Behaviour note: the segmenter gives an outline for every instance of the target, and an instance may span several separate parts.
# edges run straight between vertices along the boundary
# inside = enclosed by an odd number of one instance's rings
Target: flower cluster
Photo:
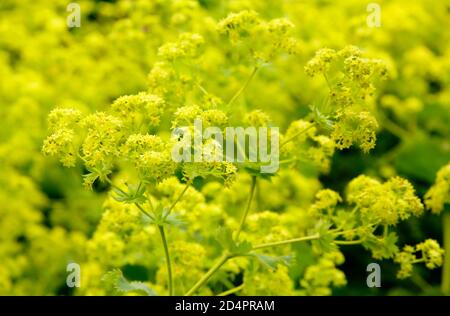
[[[218,23],[218,29],[219,33],[227,35],[233,45],[238,46],[241,50],[250,54],[258,62],[270,62],[275,56],[281,52],[285,52],[293,55],[298,54],[300,49],[298,41],[294,37],[290,36],[290,32],[294,25],[288,20],[284,18],[275,19],[268,21],[263,20],[255,11],[250,11],[247,10],[236,13],[232,13]]]
[[[315,55],[305,66],[306,73],[311,77],[321,74],[326,80],[329,90],[326,104],[322,106],[324,114],[330,118],[331,138],[335,141],[337,149],[344,149],[357,144],[365,153],[374,148],[376,140],[376,131],[378,127],[378,123],[371,110],[369,98],[374,96],[375,88],[374,83],[378,80],[387,78],[387,69],[385,64],[378,59],[364,58],[361,50],[354,46],[348,46],[339,51],[327,48],[318,50]]]
[[[162,46],[158,49],[158,55],[167,60],[172,61],[183,58],[193,58],[197,56],[199,52],[200,47],[204,44],[204,40],[200,34],[182,33],[177,42],[167,43]]]
[[[350,182],[347,191],[347,198],[349,202],[356,207],[361,214],[362,221],[366,223],[379,223],[383,225],[396,225],[399,221],[408,219],[411,216],[420,216],[423,212],[424,208],[420,200],[415,194],[414,189],[408,181],[399,177],[395,177],[384,183],[380,183],[378,180],[365,176],[360,176]]]
[[[330,137],[333,139],[338,149],[343,149],[351,147],[354,144],[358,145],[364,152],[368,152],[375,147],[376,139],[376,129],[378,128],[378,124],[375,118],[368,112],[363,111],[358,113],[350,109],[347,109],[337,114],[337,120],[335,124]]]
[[[331,287],[341,287],[347,284],[347,281],[344,273],[336,268],[336,265],[342,265],[345,259],[341,252],[328,252],[315,264],[310,266],[306,269],[305,274],[300,284],[305,290],[306,295],[322,296],[331,294]]]
[[[323,172],[328,172],[330,168],[330,159],[333,155],[335,150],[335,143],[327,135],[318,134],[318,129],[311,123],[304,120],[298,120],[291,123],[284,136],[281,143],[281,154],[286,157],[288,161],[298,165],[307,164],[311,164]]]
[[[405,246],[402,251],[397,254],[395,258],[395,261],[400,264],[400,269],[397,274],[399,278],[406,278],[412,275],[413,269],[413,264],[420,262],[424,262],[428,269],[434,269],[441,266],[443,262],[443,258],[444,250],[440,248],[439,244],[434,240],[429,239],[425,241],[416,245],[415,247],[411,246]],[[420,257],[416,256],[419,252]]]

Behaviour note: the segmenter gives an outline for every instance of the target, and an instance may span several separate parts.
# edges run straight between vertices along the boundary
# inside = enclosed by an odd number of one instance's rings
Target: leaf
[[[271,181],[272,177],[276,175],[276,173],[262,173],[261,171],[261,167],[265,165],[261,163],[251,163],[245,162],[247,163],[243,163],[243,170],[252,176],[253,176],[267,180]]]
[[[225,227],[219,227],[216,234],[216,239],[223,248],[227,250],[232,254],[237,255],[244,255],[250,252],[253,247],[251,243],[247,241],[238,242],[234,241],[231,230]]]
[[[100,176],[96,173],[89,173],[82,176],[84,181],[83,180],[83,184],[86,188],[91,189],[94,183],[99,177]]]
[[[294,251],[295,255],[294,261],[290,267],[290,271],[295,280],[296,276],[298,279],[304,272],[307,267],[315,263],[316,261],[314,253],[313,248],[310,244],[306,243],[295,243],[292,247]]]
[[[248,253],[252,250],[253,247],[251,243],[247,241],[241,241],[243,242],[234,243],[233,247],[230,251],[234,254],[240,255],[244,255]]]
[[[144,194],[146,190],[145,185],[140,184],[138,185],[127,185],[128,189],[128,192],[126,192],[117,188],[113,188],[115,195],[113,198],[118,201],[123,203],[132,204],[136,203],[141,204],[145,202],[146,198]]]
[[[216,239],[222,247],[224,249],[225,249],[229,250],[233,248],[234,244],[233,238],[232,237],[232,233],[229,228],[227,228],[222,226],[217,229],[216,235]]]
[[[320,111],[318,107],[314,105],[310,105],[310,108],[312,112],[314,122],[320,127],[326,130],[332,130],[333,128],[333,123],[329,118],[329,117]]]
[[[255,253],[251,255],[255,256],[255,257],[262,263],[267,267],[270,269],[275,270],[279,264],[289,265],[291,263],[292,257],[290,256],[276,256],[278,257],[266,255],[264,254]]]
[[[336,226],[337,227],[343,230],[348,230],[353,229],[357,225],[355,213],[345,210],[339,210],[336,212],[336,216],[333,217],[333,220]]]
[[[170,225],[177,226],[182,226],[186,224],[186,223],[183,219],[179,214],[172,213],[168,215],[165,218],[164,222]]]
[[[336,244],[334,243],[335,237],[334,235],[329,233],[330,228],[331,224],[327,222],[322,221],[317,224],[316,228],[319,235],[318,239],[312,242],[315,247],[318,251],[323,252],[330,252],[336,250],[337,248]]]
[[[369,235],[363,243],[362,245],[367,249],[371,250],[372,256],[376,259],[386,259],[393,258],[398,251],[399,250],[396,244],[398,240],[398,236],[395,232],[391,232],[385,237],[378,237],[373,235]]]
[[[402,145],[395,160],[395,166],[399,173],[405,174],[410,177],[420,179],[432,183],[434,182],[434,178],[437,171],[450,160],[450,148],[447,143],[436,137],[432,137],[416,136],[415,138],[410,140]]]
[[[111,288],[119,292],[127,293],[128,292],[142,292],[150,296],[157,296],[156,292],[155,292],[145,284],[141,282],[132,281],[132,282],[128,281],[123,275],[119,269],[115,269],[106,273],[102,280],[106,285],[106,286]]]
[[[91,189],[94,182],[98,179],[103,182],[106,182],[107,178],[108,175],[112,173],[112,171],[108,168],[104,167],[100,168],[92,168],[86,167],[89,172],[88,174],[84,175],[83,176],[84,181],[83,185],[88,188]]]

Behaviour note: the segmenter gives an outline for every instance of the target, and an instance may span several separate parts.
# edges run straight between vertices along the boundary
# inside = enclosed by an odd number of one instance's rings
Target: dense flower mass
[[[450,58],[449,5],[442,1],[380,1],[381,25],[373,27],[368,22],[369,11],[358,1],[290,1],[158,0],[76,1],[80,6],[80,27],[69,26],[66,4],[56,0],[16,1],[2,0],[0,7],[0,77],[0,118],[0,295],[217,295],[450,294],[450,145]],[[368,263],[381,263],[382,288],[371,288],[366,275]],[[66,281],[70,262],[80,266],[81,287],[70,287]],[[278,167],[271,172],[262,172],[274,160]],[[243,136],[228,132],[230,127],[243,132]]]

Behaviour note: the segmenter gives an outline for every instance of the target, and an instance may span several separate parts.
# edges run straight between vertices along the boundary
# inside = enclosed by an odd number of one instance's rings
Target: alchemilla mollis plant
[[[279,155],[279,169],[272,173],[261,173],[261,164],[248,158],[263,143],[237,142],[237,148],[245,159],[213,159],[224,154],[224,147],[214,138],[194,140],[171,136],[171,131],[180,128],[193,131],[196,119],[207,127],[216,127],[221,138],[234,142],[224,131],[227,126],[268,127],[274,124],[270,116],[246,92],[258,76],[270,76],[277,71],[276,62],[284,59],[295,60],[302,49],[302,43],[291,34],[296,27],[286,18],[265,19],[251,9],[230,14],[199,33],[183,32],[171,40],[161,44],[157,51],[157,58],[148,76],[148,88],[135,94],[121,96],[100,112],[66,107],[55,108],[48,116],[49,134],[43,145],[44,154],[55,157],[67,168],[81,164],[85,168],[84,185],[89,188],[98,183],[109,188],[102,218],[87,246],[86,262],[82,263],[86,276],[80,294],[114,294],[132,292],[150,295],[215,295],[233,293],[247,295],[330,295],[332,288],[346,286],[346,275],[339,269],[345,260],[343,248],[360,247],[369,252],[373,261],[386,260],[399,264],[397,278],[411,277],[416,265],[423,264],[430,270],[442,266],[444,252],[434,239],[426,239],[415,245],[400,243],[396,228],[401,222],[424,215],[425,208],[411,183],[403,177],[393,176],[385,180],[363,174],[348,182],[343,194],[327,188],[320,188],[301,173],[325,174],[330,171],[332,158],[336,151],[356,147],[367,155],[376,147],[381,112],[377,104],[377,87],[389,78],[391,70],[382,58],[373,58],[355,45],[336,49],[319,48],[304,66],[304,75],[323,83],[325,93],[317,97],[303,116],[289,122],[286,129],[279,132],[279,147],[270,149]],[[155,271],[154,281],[132,282],[126,279],[120,267],[135,264]],[[445,185],[436,184],[427,195],[425,204],[438,213],[447,201]],[[295,193],[291,203],[284,205],[276,201],[279,190],[310,187],[311,204],[300,201],[301,193]],[[183,143],[188,142],[187,161],[173,160],[173,148]],[[238,72],[247,75],[238,86],[234,84],[218,89],[224,81],[240,82]],[[437,182],[449,183],[443,170],[438,176]],[[303,265],[294,278],[292,267]],[[227,69],[227,76],[214,70]],[[195,156],[204,157],[197,162]]]

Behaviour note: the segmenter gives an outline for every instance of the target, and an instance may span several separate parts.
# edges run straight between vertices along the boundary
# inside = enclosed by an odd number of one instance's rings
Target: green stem
[[[308,236],[291,239],[287,240],[283,240],[281,241],[268,243],[254,246],[252,249],[253,250],[257,250],[265,248],[277,246],[290,244],[300,242],[306,241],[319,239],[320,238],[319,234],[315,234],[315,235]]]
[[[331,92],[332,88],[330,82],[326,73],[323,74],[328,87]]]
[[[185,295],[186,296],[191,296],[201,287],[207,282],[210,278],[230,257],[227,253],[224,253],[219,259],[208,271]]]
[[[210,95],[209,94],[205,88],[201,85],[198,83],[196,83],[197,87],[201,90],[200,91],[206,95]]]
[[[405,130],[401,127],[389,119],[386,115],[382,114],[380,114],[382,120],[382,124],[385,129],[402,140],[408,139],[410,137],[409,133],[410,132]]]
[[[425,281],[419,273],[415,272],[413,272],[411,276],[411,281],[418,287],[419,287],[421,291],[426,291],[430,290],[431,286]]]
[[[364,241],[362,240],[357,240],[345,241],[341,241],[337,240],[336,239],[335,244],[340,245],[355,245],[360,244]]]
[[[315,126],[315,123],[310,123],[312,124],[303,130],[295,134],[282,142],[280,146],[280,149],[288,143],[297,137],[305,133],[313,127]]]
[[[231,255],[227,253],[224,253],[215,264],[213,267],[211,267],[205,275],[184,295],[186,296],[190,296],[196,292],[200,287],[204,285],[215,272],[226,262],[230,259],[243,256],[244,255]],[[276,242],[268,243],[255,246],[252,249],[252,251],[270,247],[295,243],[305,241],[318,239],[320,237],[317,233],[316,235],[314,235]]]
[[[244,284],[241,284],[241,285],[228,290],[221,293],[216,296],[227,296],[235,293],[240,291],[244,288]]]
[[[443,234],[445,254],[444,261],[442,276],[442,282],[441,286],[442,292],[446,295],[450,295],[450,212],[444,212],[443,217]]]
[[[252,181],[249,198],[248,199],[247,205],[243,215],[241,219],[241,221],[236,233],[235,239],[238,240],[241,232],[245,223],[246,219],[250,209],[253,198],[256,185],[256,176],[252,176]]]
[[[205,275],[184,295],[190,296],[194,293],[209,280],[209,278],[229,259],[233,257],[225,252],[219,259],[213,267],[211,267]],[[254,194],[256,185],[256,176],[252,176],[252,181],[249,198],[248,199],[247,205],[242,218],[238,229],[236,233],[236,239],[237,241],[241,232],[246,220],[246,218],[250,209],[251,203],[253,199]]]
[[[248,86],[252,79],[255,75],[259,68],[256,65],[253,69],[253,70],[249,77],[244,84],[235,94],[226,105],[227,107],[231,105],[242,93]]]
[[[172,271],[171,261],[169,252],[168,245],[164,229],[164,227],[160,225],[158,226],[162,241],[164,248],[165,255],[167,268],[168,275],[169,291],[169,296],[173,296],[174,292],[173,282]]]
[[[155,220],[155,218],[149,213],[144,209],[143,208],[140,204],[136,203],[135,202],[136,207],[144,214],[150,218],[151,220]]]
[[[171,214],[170,213],[176,205],[181,199],[184,195],[192,183],[192,180],[189,180],[186,184],[185,188],[183,190],[178,197],[172,204],[169,208],[167,212],[167,215]]]

